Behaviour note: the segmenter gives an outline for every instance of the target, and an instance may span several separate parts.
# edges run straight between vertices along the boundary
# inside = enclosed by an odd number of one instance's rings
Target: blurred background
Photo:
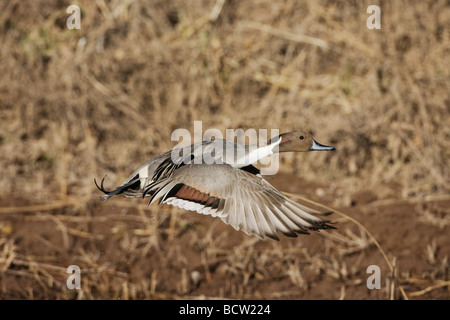
[[[31,1],[5,0],[0,5],[0,299],[169,299],[184,298],[319,299],[449,299],[450,209],[450,5],[448,1],[336,1],[330,0],[242,1],[228,0],[194,1],[162,0]],[[339,230],[275,242],[254,239],[212,218],[164,206],[147,207],[144,199],[113,199],[103,203],[92,179],[107,176],[105,188],[115,187],[150,157],[171,149],[177,142],[170,141],[172,131],[180,127],[193,131],[194,121],[203,121],[203,129],[279,129],[281,133],[297,129],[308,130],[322,144],[336,146],[337,152],[281,155],[280,173],[269,182],[293,197],[307,197],[356,219],[363,227],[337,212],[332,216]],[[366,286],[366,266],[378,264],[382,271],[382,290],[369,290]],[[79,265],[83,274],[81,290],[66,289],[67,266]],[[66,8],[73,3],[81,8],[81,29],[68,30]],[[381,30],[370,30],[366,26],[368,5],[381,7]]]

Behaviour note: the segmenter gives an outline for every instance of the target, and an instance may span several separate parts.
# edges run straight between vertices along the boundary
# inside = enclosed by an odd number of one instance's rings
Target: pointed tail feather
[[[106,177],[106,174],[101,181],[100,186],[97,183],[96,179],[94,177],[94,182],[97,188],[104,193],[103,199],[106,200],[114,196],[128,191],[134,189],[133,187],[138,183],[139,183],[139,178],[137,177],[134,179],[125,184],[120,186],[113,190],[109,190],[109,191],[104,188],[104,181]]]

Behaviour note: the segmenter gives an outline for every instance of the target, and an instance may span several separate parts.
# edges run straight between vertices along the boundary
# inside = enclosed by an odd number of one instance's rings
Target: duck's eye
[[[304,136],[301,136],[299,137],[301,141],[302,140],[304,139]]]

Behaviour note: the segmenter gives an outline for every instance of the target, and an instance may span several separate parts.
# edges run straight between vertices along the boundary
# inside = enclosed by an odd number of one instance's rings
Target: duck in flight
[[[129,197],[150,197],[149,205],[158,200],[162,203],[220,218],[223,222],[250,235],[254,235],[262,239],[269,238],[279,240],[278,233],[291,237],[297,237],[297,234],[309,234],[308,230],[335,229],[329,225],[330,221],[322,218],[332,212],[321,213],[291,200],[271,185],[252,164],[265,157],[277,152],[332,151],[334,147],[322,145],[313,139],[309,133],[298,131],[281,134],[269,140],[266,146],[260,147],[239,144],[227,140],[217,139],[201,142],[166,152],[151,159],[131,174],[127,180],[114,190],[104,190],[104,177],[99,186],[94,178],[97,189],[105,193],[104,200],[119,194]]]

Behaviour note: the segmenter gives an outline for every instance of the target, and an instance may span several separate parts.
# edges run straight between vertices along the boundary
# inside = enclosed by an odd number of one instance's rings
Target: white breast
[[[274,153],[274,149],[281,143],[281,136],[279,139],[271,144],[257,148],[256,145],[249,146],[244,155],[239,156],[239,152],[235,163],[231,165],[236,168],[240,168],[254,163]]]

